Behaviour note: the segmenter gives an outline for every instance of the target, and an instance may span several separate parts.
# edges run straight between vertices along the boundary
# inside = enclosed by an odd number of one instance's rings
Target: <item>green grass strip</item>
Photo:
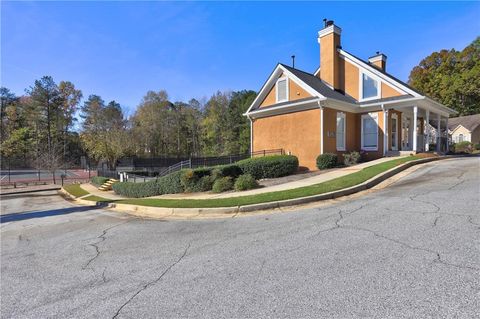
[[[81,188],[80,184],[69,184],[71,185],[66,185],[63,187],[67,192],[76,197],[79,197],[84,196],[89,194],[89,192],[88,192],[82,188]]]
[[[95,196],[90,196],[84,199],[93,201],[106,202],[113,202],[123,204],[128,204],[155,207],[180,208],[199,208],[230,207],[254,204],[291,199],[316,195],[339,190],[357,185],[366,181],[377,175],[404,163],[418,159],[418,157],[410,156],[381,163],[365,168],[360,171],[328,181],[313,185],[287,190],[238,197],[209,199],[167,199],[151,198],[135,199],[111,200]]]

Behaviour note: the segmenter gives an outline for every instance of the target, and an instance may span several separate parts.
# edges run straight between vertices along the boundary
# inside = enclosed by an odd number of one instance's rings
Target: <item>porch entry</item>
[[[391,149],[394,151],[398,151],[398,118],[397,114],[392,114],[391,121]]]

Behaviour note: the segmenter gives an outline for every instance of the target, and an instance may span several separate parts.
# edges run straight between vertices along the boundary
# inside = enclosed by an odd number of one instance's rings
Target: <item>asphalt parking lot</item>
[[[55,192],[1,196],[1,318],[366,318],[480,318],[480,156],[428,163],[383,189],[368,192],[361,195],[282,212],[224,219],[169,221],[142,219],[97,208],[76,206],[59,197]]]

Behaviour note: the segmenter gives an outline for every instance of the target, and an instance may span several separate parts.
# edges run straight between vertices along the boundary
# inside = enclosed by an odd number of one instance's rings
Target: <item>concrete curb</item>
[[[453,158],[453,156],[425,158],[408,162],[393,168],[370,179],[360,184],[344,189],[322,194],[305,197],[279,201],[231,207],[203,208],[176,208],[156,207],[142,206],[127,204],[109,203],[89,201],[80,198],[76,198],[67,192],[62,188],[59,192],[78,203],[84,205],[90,205],[103,206],[116,211],[126,212],[141,217],[167,219],[186,219],[209,218],[218,218],[233,217],[239,214],[257,211],[271,210],[280,208],[305,204],[336,198],[349,195],[372,188],[389,178],[413,166],[439,160]]]
[[[51,191],[57,191],[61,189],[60,185],[55,187],[48,188],[42,189],[26,190],[22,190],[13,192],[9,192],[3,193],[5,192],[0,192],[0,196],[14,195],[21,194],[34,193],[38,192]]]

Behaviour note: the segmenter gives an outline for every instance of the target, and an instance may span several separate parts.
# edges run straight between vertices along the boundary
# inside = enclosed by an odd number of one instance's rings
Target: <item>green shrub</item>
[[[359,152],[354,151],[350,153],[345,153],[343,156],[344,160],[344,164],[347,166],[358,164],[361,158],[361,156]]]
[[[137,198],[154,196],[158,195],[167,194],[182,193],[184,190],[180,180],[181,175],[184,171],[178,171],[169,174],[165,176],[161,177],[156,180],[140,183],[125,182],[117,183],[113,184],[112,188],[116,194],[127,197],[133,198]]]
[[[92,184],[98,187],[105,183],[105,182],[109,180],[109,178],[105,177],[98,176],[94,176],[93,178],[92,176],[90,180]]]
[[[214,180],[216,181],[213,184],[212,191],[216,193],[219,193],[227,191],[232,189],[233,187],[233,182],[232,177],[228,176]]]
[[[473,150],[473,146],[471,142],[467,141],[464,141],[457,143],[454,145],[455,151],[455,153],[471,153]]]
[[[158,185],[156,181],[150,181],[141,183],[125,182],[119,182],[112,185],[112,188],[116,194],[127,197],[134,198],[138,198],[159,195],[160,193]]]
[[[474,145],[474,149],[476,150],[480,150],[480,143],[478,143]]]
[[[185,192],[197,192],[208,191],[212,189],[213,183],[211,176],[213,168],[198,168],[196,169],[187,169],[182,172],[181,177],[181,183],[183,188]]]
[[[181,176],[183,172],[184,171],[178,171],[169,174],[165,176],[158,178],[157,182],[158,184],[159,194],[173,194],[185,192],[181,182]]]
[[[242,191],[256,188],[259,186],[258,183],[252,175],[248,174],[243,174],[245,175],[240,175],[236,180],[234,184],[234,189],[237,191]]]
[[[215,166],[214,169],[214,170],[218,170],[218,171],[222,177],[231,177],[234,179],[241,175],[242,173],[242,171],[238,164],[230,164],[226,165]]]
[[[257,179],[268,178],[273,178],[290,175],[298,170],[298,161],[297,157],[290,155],[272,155],[274,156],[258,157],[254,157],[237,162],[237,164],[240,168],[244,174],[250,174],[253,178]]]
[[[316,160],[317,167],[320,169],[326,169],[335,167],[337,164],[337,155],[333,153],[326,153],[318,156]]]

